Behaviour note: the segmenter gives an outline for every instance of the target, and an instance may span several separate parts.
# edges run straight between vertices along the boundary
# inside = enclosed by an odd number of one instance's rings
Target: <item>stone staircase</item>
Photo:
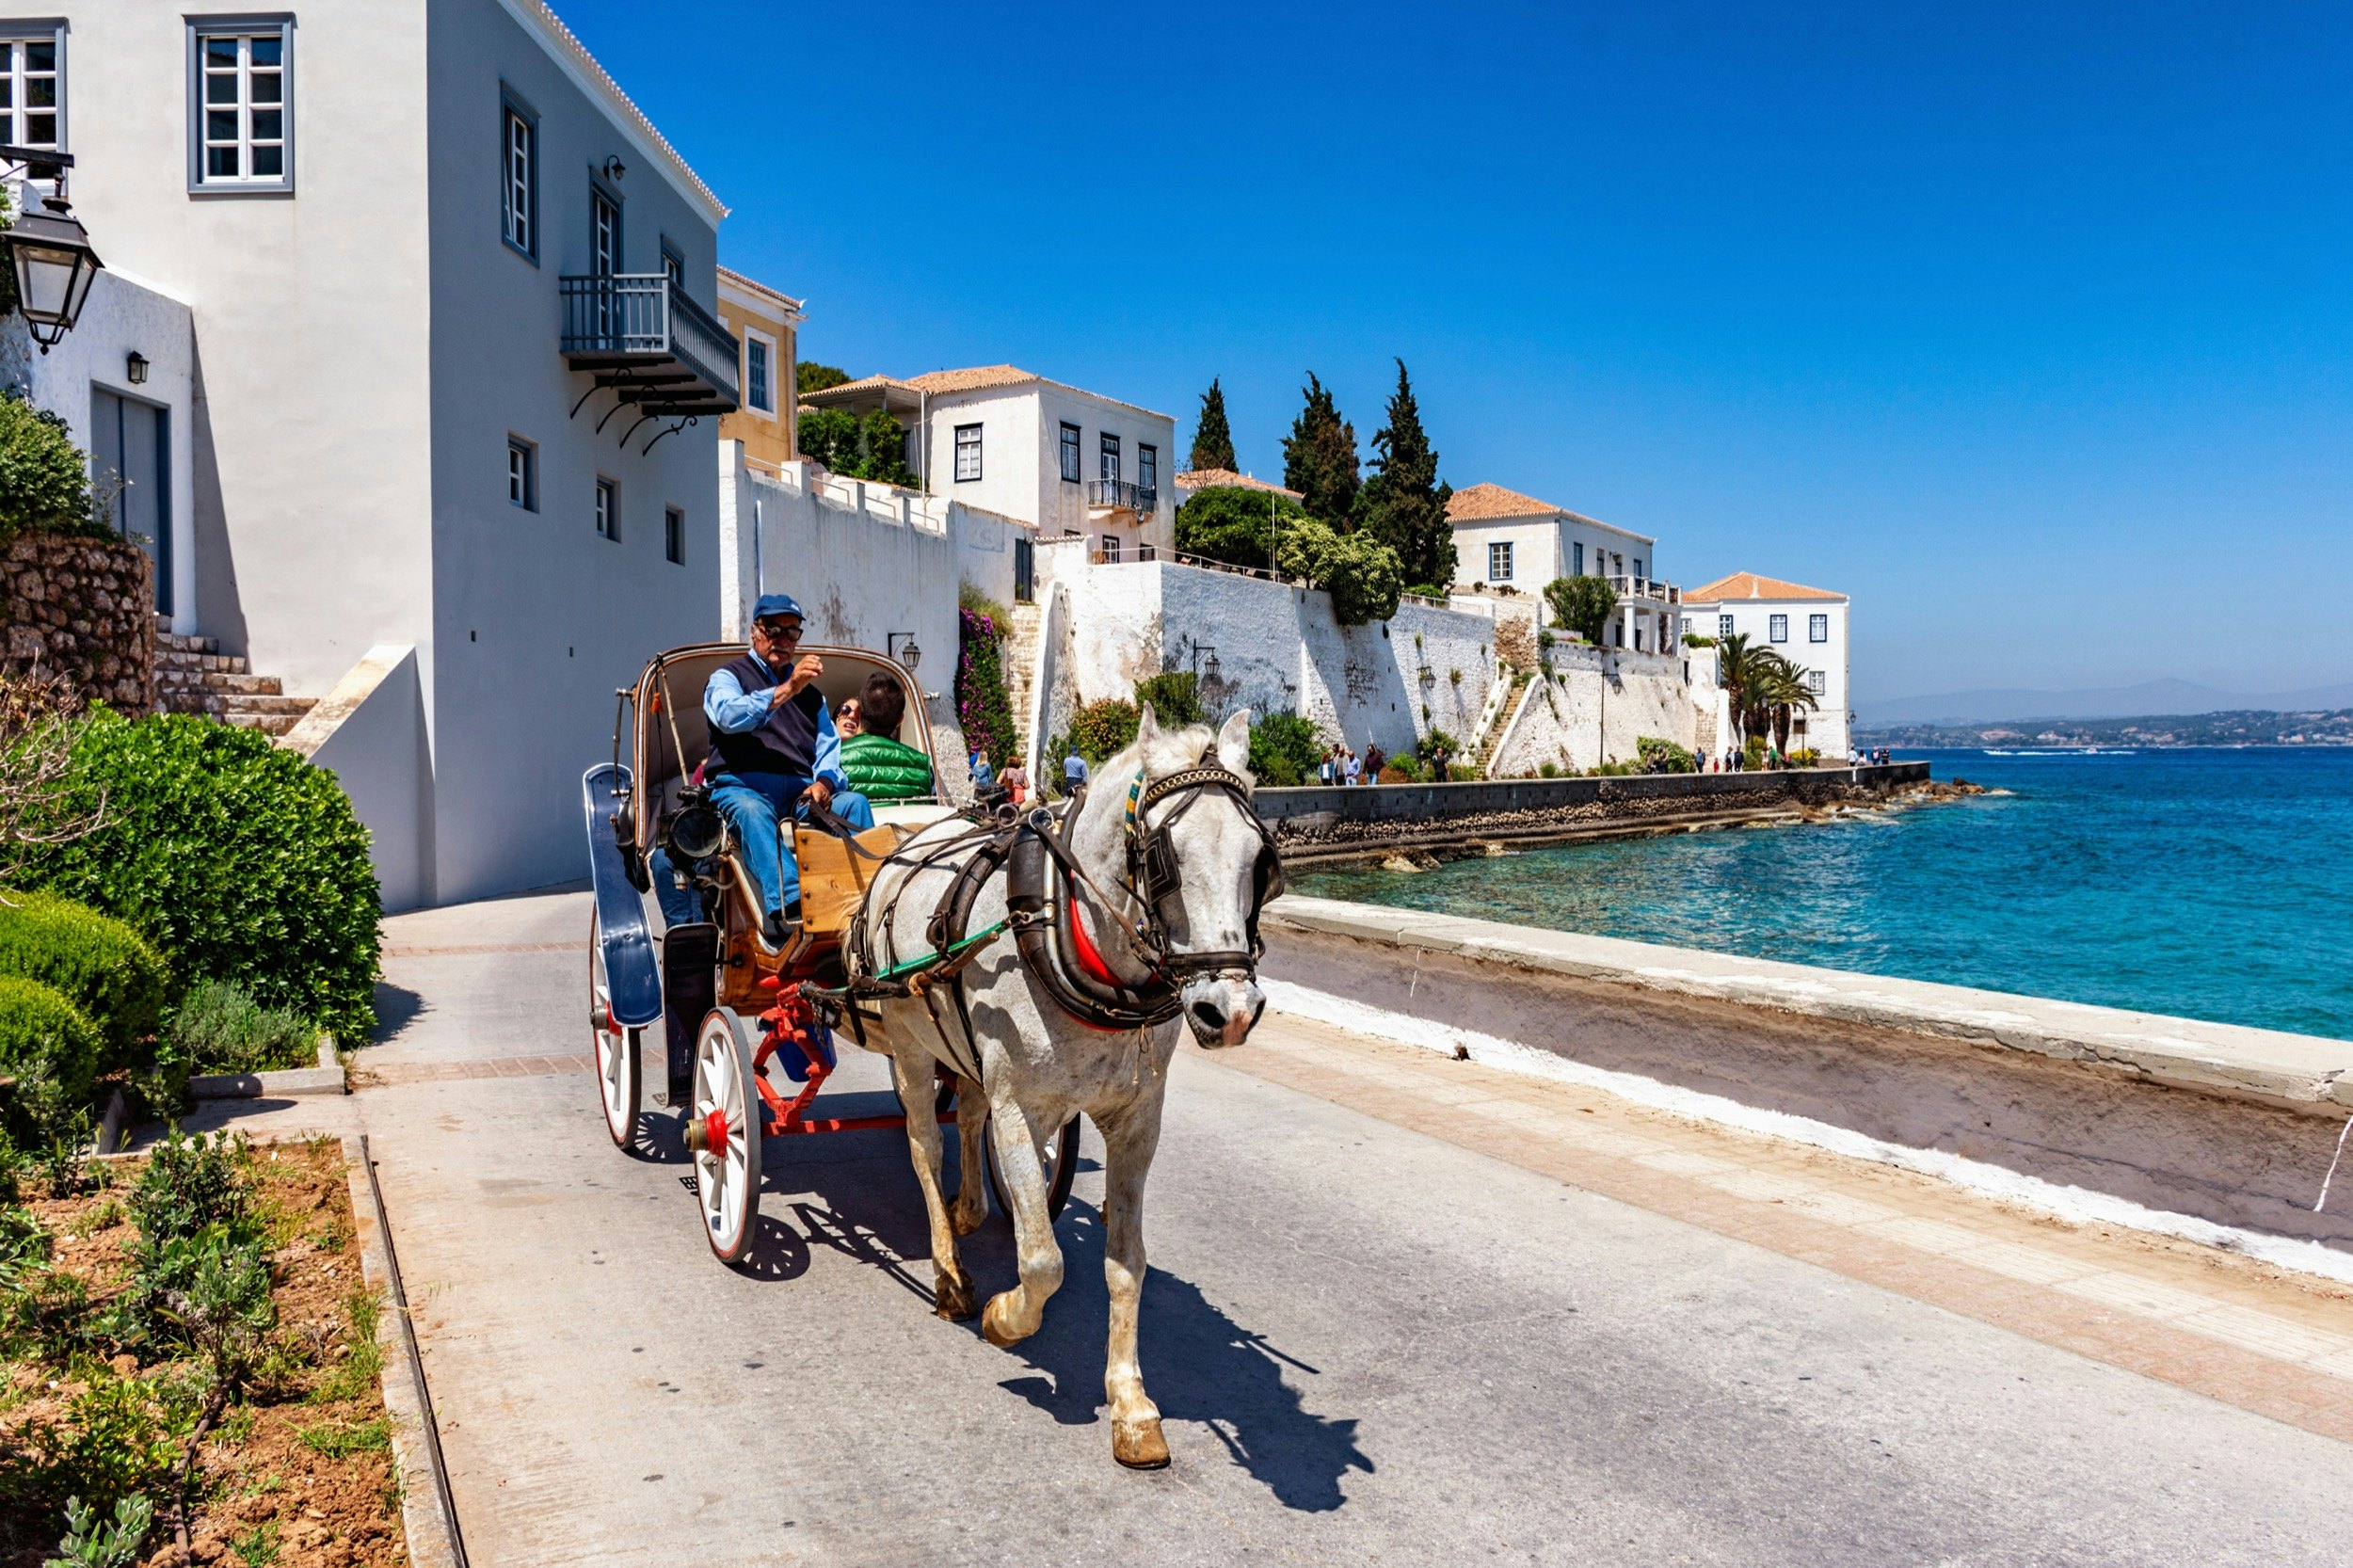
[[[245,656],[223,654],[215,637],[176,635],[159,619],[156,633],[155,678],[159,712],[206,715],[279,737],[291,730],[316,699],[285,696],[279,677],[253,675]]]
[[[1027,757],[1032,739],[1029,733],[1030,714],[1030,695],[1038,664],[1038,647],[1044,616],[1043,605],[1035,602],[1013,604],[1003,648],[1004,675],[1021,757]]]
[[[1493,758],[1522,707],[1535,689],[1536,680],[1523,672],[1515,678],[1515,685],[1500,706],[1496,717],[1480,739],[1473,763],[1481,776],[1486,776]]]

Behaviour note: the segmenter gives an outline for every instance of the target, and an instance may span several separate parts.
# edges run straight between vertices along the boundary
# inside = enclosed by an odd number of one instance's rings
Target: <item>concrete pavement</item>
[[[1772,1148],[1544,1085],[1499,1085],[1478,1068],[1276,1019],[1241,1055],[1179,1057],[1148,1205],[1144,1369],[1167,1419],[1175,1466],[1155,1476],[1116,1470],[1099,1409],[1104,1299],[1091,1168],[1060,1226],[1071,1270],[1038,1337],[1008,1353],[931,1316],[921,1212],[900,1137],[864,1133],[772,1145],[756,1266],[733,1274],[708,1257],[676,1157],[630,1160],[606,1142],[584,1060],[585,897],[560,894],[403,916],[387,923],[388,1038],[361,1057],[380,1083],[333,1106],[290,1106],[255,1126],[344,1119],[373,1135],[469,1543],[476,1563],[1134,1561],[1748,1563],[2340,1563],[2353,1548],[2353,1451],[2327,1435],[2346,1384],[2313,1366],[2353,1324],[2343,1300],[2208,1256],[2040,1225],[1910,1176],[1813,1157],[1794,1172]],[[2204,1394],[2110,1364],[2144,1344],[2211,1366]],[[984,1291],[1011,1281],[1010,1235],[997,1218],[966,1245]],[[2272,1355],[2196,1326],[2221,1306],[2286,1329]],[[2057,1249],[2087,1259],[2039,1285],[2022,1257]],[[881,1064],[856,1057],[841,1078],[880,1093]],[[2101,1275],[2111,1301],[2058,1288]],[[2265,1400],[2265,1370],[2305,1401]]]

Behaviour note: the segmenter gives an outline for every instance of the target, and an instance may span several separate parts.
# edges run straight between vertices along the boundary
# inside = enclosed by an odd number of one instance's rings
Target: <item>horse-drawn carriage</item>
[[[1097,786],[1052,808],[985,801],[963,809],[942,796],[874,805],[875,826],[857,832],[821,807],[780,826],[800,872],[802,920],[775,946],[763,927],[763,903],[700,778],[712,744],[700,699],[712,673],[742,653],[738,645],[696,645],[659,654],[621,696],[613,758],[583,778],[595,900],[589,975],[591,1025],[606,1125],[616,1145],[634,1148],[641,1129],[641,1049],[655,1046],[657,1102],[673,1112],[692,1160],[706,1239],[723,1262],[742,1262],[755,1241],[765,1139],[904,1125],[930,1223],[937,1315],[980,1320],[991,1342],[1009,1346],[1034,1332],[1063,1272],[1052,1224],[1071,1191],[1082,1112],[1104,1138],[1103,1230],[1112,1317],[1106,1376],[1116,1459],[1134,1467],[1167,1464],[1168,1453],[1136,1359],[1137,1304],[1144,1272],[1140,1208],[1180,1019],[1204,1047],[1241,1043],[1265,1005],[1256,983],[1258,912],[1280,888],[1280,857],[1251,803],[1246,712],[1216,728],[1162,729],[1145,707],[1135,743],[1103,762]],[[824,1117],[811,1112],[843,1038],[890,1058],[902,1114]],[[980,1304],[954,1240],[981,1224],[989,1190],[1014,1223],[1019,1282]],[[808,647],[824,663],[817,689],[836,707],[879,672],[918,692],[907,670],[867,649]],[[944,774],[920,702],[909,700],[904,741],[931,758],[935,789]],[[961,1188],[941,1192],[942,1121],[959,1128]],[[648,901],[662,875],[681,919],[656,936]]]
[[[619,698],[613,761],[589,770],[583,782],[595,901],[590,947],[590,1015],[602,1109],[613,1142],[627,1151],[639,1145],[646,1046],[655,1046],[654,1106],[675,1112],[694,1163],[709,1242],[723,1262],[741,1262],[756,1234],[762,1138],[900,1127],[903,1115],[829,1116],[811,1114],[818,1093],[837,1065],[836,1043],[821,994],[844,987],[840,948],[876,866],[921,830],[958,814],[941,794],[875,805],[875,826],[858,833],[823,812],[815,824],[781,823],[801,873],[803,921],[780,948],[760,940],[761,902],[698,777],[712,745],[700,696],[711,674],[742,652],[741,645],[706,644],[657,655]],[[831,709],[859,693],[872,674],[887,674],[915,694],[914,676],[893,660],[862,649],[808,646],[825,665],[816,684]],[[707,918],[654,934],[658,850]],[[1078,1165],[1078,1128],[1074,1118],[1044,1153],[1054,1211],[1065,1201]],[[931,760],[935,783],[944,776],[921,703],[910,700],[901,738]],[[933,1113],[952,1121],[955,1080],[943,1067]]]

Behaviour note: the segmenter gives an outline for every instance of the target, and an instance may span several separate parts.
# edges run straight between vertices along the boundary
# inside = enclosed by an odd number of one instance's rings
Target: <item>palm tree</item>
[[[1754,701],[1764,728],[1769,728],[1776,752],[1786,759],[1788,736],[1798,709],[1818,709],[1818,699],[1811,689],[1806,671],[1780,654],[1768,650],[1761,656],[1766,663],[1758,680]]]
[[[1760,662],[1770,650],[1750,650],[1748,634],[1735,632],[1718,639],[1719,682],[1727,695],[1728,708],[1737,749],[1745,744],[1752,689],[1761,670]]]

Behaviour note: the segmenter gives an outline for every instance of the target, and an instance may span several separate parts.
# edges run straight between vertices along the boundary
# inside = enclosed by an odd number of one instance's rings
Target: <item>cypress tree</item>
[[[1213,378],[1211,386],[1202,396],[1202,407],[1191,450],[1190,468],[1195,471],[1208,470],[1239,471],[1221,387],[1218,378]]]
[[[1284,444],[1287,488],[1301,492],[1306,512],[1342,533],[1353,532],[1359,487],[1358,458],[1353,427],[1338,413],[1332,394],[1311,372],[1302,410]]]
[[[1408,585],[1412,590],[1444,595],[1457,571],[1455,539],[1446,514],[1452,488],[1437,479],[1438,457],[1424,429],[1406,368],[1400,359],[1398,388],[1386,406],[1387,424],[1373,438],[1375,471],[1363,486],[1358,508],[1365,528],[1398,554]]]

